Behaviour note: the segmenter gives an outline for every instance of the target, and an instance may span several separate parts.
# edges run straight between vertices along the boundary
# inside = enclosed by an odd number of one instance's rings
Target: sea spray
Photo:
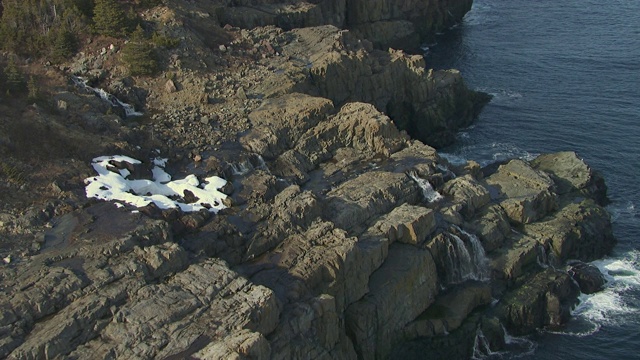
[[[485,359],[494,353],[490,348],[490,344],[488,340],[478,325],[476,332],[471,359],[477,360],[481,359]]]

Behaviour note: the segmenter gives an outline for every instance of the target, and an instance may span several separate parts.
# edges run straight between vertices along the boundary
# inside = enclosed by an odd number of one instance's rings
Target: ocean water
[[[529,344],[510,352],[494,354],[486,358],[557,359],[640,359],[640,199],[640,0],[596,0],[475,0],[474,6],[461,24],[439,36],[436,43],[429,44],[425,59],[430,68],[459,68],[470,87],[490,93],[494,96],[473,126],[460,132],[457,145],[441,150],[451,159],[472,159],[484,164],[508,158],[532,158],[543,152],[573,150],[604,175],[608,186],[611,203],[608,207],[613,219],[614,231],[619,243],[610,257],[594,262],[606,275],[609,283],[604,291],[592,296],[582,296],[573,318],[564,330],[554,332],[542,331],[518,342]]]

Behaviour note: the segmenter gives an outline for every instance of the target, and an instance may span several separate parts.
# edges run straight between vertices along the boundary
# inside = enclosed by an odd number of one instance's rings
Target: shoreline
[[[3,213],[3,231],[21,241],[32,241],[21,255],[15,255],[2,267],[3,292],[7,293],[0,325],[8,330],[0,347],[0,355],[18,358],[85,356],[139,358],[181,356],[216,358],[230,356],[269,358],[384,358],[403,354],[403,342],[430,336],[429,351],[455,358],[468,358],[479,328],[495,350],[504,345],[503,323],[512,335],[563,324],[579,291],[568,272],[558,271],[569,257],[589,261],[609,253],[614,243],[609,216],[602,206],[607,193],[603,180],[573,152],[544,155],[531,162],[512,160],[487,171],[472,161],[454,168],[432,149],[395,127],[404,123],[408,133],[439,134],[432,139],[450,139],[477,114],[477,101],[457,71],[429,71],[422,58],[394,50],[375,50],[378,45],[330,25],[284,31],[275,27],[225,28],[230,41],[217,47],[202,46],[201,34],[182,24],[179,9],[155,8],[146,15],[150,20],[173,10],[172,31],[183,36],[183,43],[169,58],[170,77],[120,78],[117,67],[105,72],[87,65],[117,58],[117,51],[84,53],[62,68],[63,73],[81,73],[152,115],[139,119],[122,119],[98,98],[59,87],[53,95],[56,109],[26,105],[20,116],[38,126],[44,120],[72,129],[60,139],[88,137],[91,143],[105,142],[69,160],[63,155],[50,160],[60,168],[40,191],[50,191],[55,183],[55,198],[43,210],[37,205],[19,216]],[[137,179],[149,179],[153,154],[168,158],[167,171],[177,175],[193,173],[200,178],[217,175],[228,181],[220,191],[229,197],[228,207],[213,215],[206,210],[189,213],[148,205],[138,210],[84,198],[83,178],[95,177],[85,157],[123,154],[143,161],[139,167],[125,161],[111,165]],[[598,289],[598,273],[586,271],[585,281]],[[486,271],[492,280],[474,275]]]

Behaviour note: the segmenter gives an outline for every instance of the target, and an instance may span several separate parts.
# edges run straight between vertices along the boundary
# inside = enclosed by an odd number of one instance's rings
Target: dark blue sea
[[[474,6],[461,24],[439,36],[434,44],[430,44],[425,57],[429,68],[459,68],[470,87],[494,95],[493,99],[485,108],[475,124],[459,134],[457,144],[442,151],[450,160],[472,159],[484,164],[508,158],[533,158],[543,152],[574,150],[593,167],[604,174],[612,203],[608,207],[614,223],[614,232],[619,242],[612,256],[595,262],[609,280],[606,290],[593,296],[582,296],[573,319],[563,331],[553,333],[543,331],[526,339],[529,345],[508,353],[496,353],[485,358],[558,359],[640,359],[640,199],[640,0],[475,0]]]

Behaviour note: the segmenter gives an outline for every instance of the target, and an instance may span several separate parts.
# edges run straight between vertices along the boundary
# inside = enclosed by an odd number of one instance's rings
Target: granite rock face
[[[184,2],[192,17],[250,27],[272,24],[296,30],[284,31],[270,27],[239,31],[238,39],[255,39],[255,48],[235,50],[242,41],[217,48],[220,63],[248,61],[238,74],[221,71],[211,83],[185,74],[177,58],[169,61],[180,73],[169,92],[164,77],[150,104],[159,112],[165,101],[177,106],[187,99],[191,108],[168,119],[172,144],[188,144],[191,154],[178,153],[183,162],[178,171],[195,171],[198,177],[224,176],[229,207],[214,215],[206,212],[187,214],[151,206],[135,209],[92,200],[59,215],[53,207],[24,214],[21,219],[3,215],[2,229],[50,224],[34,235],[34,251],[17,260],[5,261],[0,270],[0,357],[12,359],[67,358],[122,359],[170,358],[344,359],[400,357],[415,338],[428,345],[422,356],[468,359],[478,328],[488,335],[496,351],[504,342],[501,323],[514,335],[563,324],[578,293],[572,277],[587,291],[599,289],[597,273],[574,266],[569,272],[562,269],[569,258],[587,261],[603,256],[615,245],[609,216],[602,206],[607,194],[601,178],[573,153],[546,154],[531,162],[513,160],[484,175],[476,162],[453,168],[433,149],[449,142],[458,128],[469,124],[482,99],[466,88],[458,71],[427,71],[423,59],[393,50],[374,50],[390,42],[412,43],[462,17],[471,1],[347,1],[241,0],[227,6],[221,2]],[[230,53],[244,50],[269,63],[260,69],[254,58],[235,58]],[[68,112],[81,107],[80,98],[65,95]],[[213,61],[200,63],[182,53],[183,59],[207,68]],[[195,25],[184,22],[178,31],[188,32]],[[188,94],[196,86],[202,90],[195,97]],[[399,28],[392,38],[380,35]]]
[[[360,0],[325,0],[313,1],[291,0],[264,1],[242,0],[233,2],[233,6],[219,7],[216,12],[220,23],[246,28],[252,28],[258,26],[274,25],[286,30],[326,25],[349,29],[370,40],[378,47],[383,48],[391,47],[417,50],[422,42],[434,36],[436,32],[447,28],[460,21],[471,8],[472,0],[403,0],[399,1],[381,0],[368,1]]]
[[[461,75],[457,70],[445,70],[435,71],[427,69],[422,56],[406,54],[398,50],[381,51],[373,49],[370,42],[359,38],[349,31],[342,31],[332,26],[297,29],[290,32],[296,40],[283,47],[282,54],[292,57],[306,65],[273,76],[292,78],[284,81],[294,83],[296,78],[305,78],[300,74],[307,74],[307,84],[299,83],[296,87],[309,89],[339,105],[349,102],[365,102],[373,105],[391,118],[399,129],[406,131],[414,138],[436,147],[444,146],[453,142],[455,131],[470,124],[488,99],[488,95],[469,90],[465,85]],[[271,88],[257,91],[269,96]],[[283,81],[267,80],[267,84]]]
[[[501,299],[497,315],[512,333],[526,333],[542,326],[558,326],[566,320],[578,290],[568,274],[545,265],[559,266],[566,258],[593,259],[606,253],[614,243],[607,213],[591,199],[567,200],[575,191],[558,194],[555,179],[563,175],[556,169],[552,176],[519,160],[511,161],[483,180],[468,174],[453,178],[433,149],[401,134],[386,117],[369,104],[349,103],[336,111],[329,100],[296,93],[270,99],[248,116],[254,128],[244,135],[238,159],[245,158],[244,151],[263,154],[265,164],[229,176],[245,200],[202,223],[199,230],[174,238],[166,220],[153,220],[104,203],[70,214],[59,226],[68,226],[64,232],[53,227],[41,254],[14,265],[4,282],[2,355],[10,358],[75,357],[113,358],[217,357],[295,358],[384,358],[415,337],[435,337],[467,328],[466,320],[495,297]],[[439,200],[426,201],[423,193],[431,188],[430,180],[444,196]],[[579,183],[580,196],[592,194],[587,181]],[[588,176],[589,168],[582,166],[578,176]],[[274,173],[295,183],[285,185]],[[108,228],[109,220],[117,220],[117,227]],[[519,224],[517,234],[508,223]]]

